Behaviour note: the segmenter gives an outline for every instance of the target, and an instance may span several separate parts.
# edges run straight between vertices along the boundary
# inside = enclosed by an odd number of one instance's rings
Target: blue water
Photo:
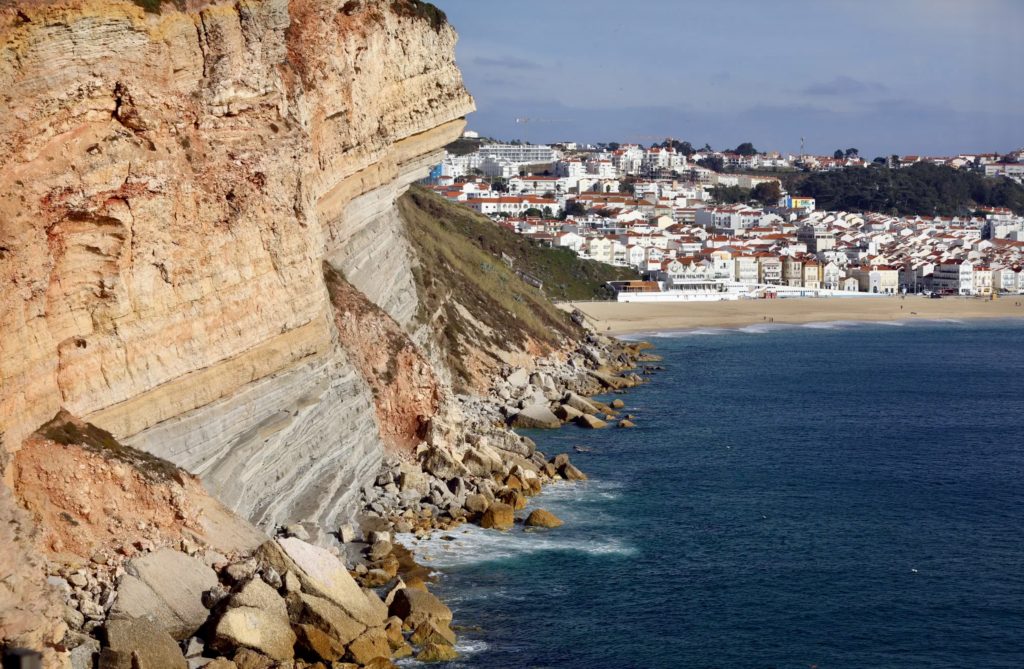
[[[549,455],[585,444],[594,452],[572,456],[592,481],[552,486],[534,502],[567,520],[559,530],[501,533],[470,528],[455,533],[456,541],[433,540],[419,550],[441,574],[438,591],[452,605],[461,633],[459,667],[683,667],[706,668],[1024,667],[1024,320],[980,323],[851,324],[707,331],[652,339],[668,370],[623,397],[639,428],[592,432],[571,428],[531,434]]]

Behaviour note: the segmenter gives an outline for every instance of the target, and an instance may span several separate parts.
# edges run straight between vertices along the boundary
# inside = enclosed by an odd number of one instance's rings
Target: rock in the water
[[[599,408],[590,400],[570,391],[563,399],[562,403],[584,414],[595,414],[599,412]]]
[[[570,463],[566,463],[559,471],[562,476],[567,480],[587,480],[587,476],[580,470]]]
[[[396,593],[389,610],[390,615],[397,616],[409,627],[415,628],[427,622],[433,622],[449,627],[453,617],[450,609],[434,595],[425,590],[406,588]]]
[[[591,429],[599,429],[607,427],[607,423],[593,415],[585,414],[578,417],[574,422],[581,427]]]
[[[203,593],[219,584],[214,571],[202,561],[171,549],[161,549],[128,562],[127,573],[118,584],[118,594],[110,615],[131,618],[150,618],[177,640],[183,640],[193,635],[205,621],[210,613],[203,604]]]
[[[514,522],[514,508],[508,504],[502,503],[495,503],[488,508],[484,513],[480,522],[481,527],[503,530],[512,529]]]
[[[265,543],[260,549],[260,554],[280,572],[294,571],[299,579],[303,592],[322,597],[332,602],[357,621],[367,626],[383,625],[384,619],[380,618],[343,564],[327,550],[292,538],[284,538]]]
[[[610,405],[612,409],[620,409],[624,408],[625,404],[623,400],[617,398],[612,401]]]
[[[445,662],[453,660],[457,658],[458,654],[452,645],[431,643],[425,645],[415,658],[421,662]]]
[[[561,421],[544,405],[536,405],[527,406],[514,416],[511,422],[512,427],[530,429],[556,429],[561,427]]]
[[[449,626],[443,624],[438,621],[426,621],[416,627],[410,639],[411,643],[422,646],[429,643],[433,643],[454,645],[456,642],[456,636]]]
[[[276,613],[252,607],[228,608],[217,624],[214,634],[214,644],[219,648],[224,649],[242,646],[255,650],[277,661],[293,660],[296,636],[292,630],[287,616],[282,617]]]
[[[180,648],[173,638],[160,626],[148,620],[139,618],[114,618],[107,621],[105,627],[107,646],[102,650],[100,664],[105,669],[184,669],[188,666]]]
[[[464,508],[471,513],[476,514],[483,514],[487,509],[489,505],[486,497],[481,494],[471,494],[466,497],[465,505]]]
[[[566,422],[572,421],[582,415],[582,412],[567,404],[561,404],[554,412],[558,418]]]
[[[635,427],[635,423],[627,419],[623,419],[618,422],[617,426],[620,428],[631,428]]]
[[[543,509],[535,509],[530,513],[524,524],[529,527],[555,528],[563,525],[563,521],[550,512]]]

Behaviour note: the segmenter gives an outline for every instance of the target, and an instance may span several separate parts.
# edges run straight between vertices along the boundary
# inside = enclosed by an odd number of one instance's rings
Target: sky
[[[836,149],[858,148],[865,158],[891,154],[948,155],[962,152],[1007,151],[1024,147],[1024,0],[516,0],[435,0],[460,35],[456,58],[479,110],[469,117],[469,129],[503,140],[653,143],[669,137],[724,150],[750,140],[758,149],[798,153],[802,136],[809,153],[830,154]]]

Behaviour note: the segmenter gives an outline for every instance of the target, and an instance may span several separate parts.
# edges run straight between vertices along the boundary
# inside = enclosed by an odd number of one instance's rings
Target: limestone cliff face
[[[0,5],[0,91],[7,112],[0,117],[0,428],[8,453],[62,408],[198,475],[231,507],[263,526],[292,519],[331,519],[379,463],[382,442],[371,388],[340,341],[321,265],[327,259],[402,326],[408,326],[417,307],[406,242],[382,243],[395,226],[394,198],[436,160],[439,148],[457,136],[472,105],[453,60],[454,31],[420,12],[412,0],[275,0],[170,4],[151,14],[129,0],[56,0]]]

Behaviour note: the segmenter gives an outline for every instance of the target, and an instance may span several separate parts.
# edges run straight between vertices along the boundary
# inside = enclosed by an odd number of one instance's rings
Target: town
[[[467,132],[460,151],[451,146],[427,182],[431,189],[542,245],[569,248],[583,258],[635,269],[638,280],[613,283],[619,301],[711,300],[803,296],[859,296],[905,294],[985,296],[1024,293],[1024,217],[1004,207],[982,207],[963,215],[945,216],[818,210],[814,199],[786,193],[776,173],[784,171],[832,171],[871,165],[855,149],[837,150],[831,157],[757,152],[748,142],[726,152],[692,148],[688,143],[671,140],[645,148],[637,144],[541,145],[481,141],[474,133]],[[1024,183],[1024,149],[1010,154],[978,154],[949,157],[893,156],[873,160],[895,170],[926,162]],[[749,193],[748,202],[730,201],[729,193]]]

